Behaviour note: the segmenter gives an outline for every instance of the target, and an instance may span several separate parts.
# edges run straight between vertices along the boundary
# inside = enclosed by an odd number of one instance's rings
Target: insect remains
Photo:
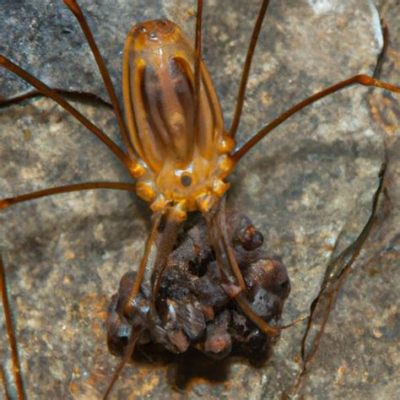
[[[262,1],[250,42],[242,74],[232,125],[226,130],[217,94],[202,58],[202,0],[197,0],[196,38],[194,47],[175,23],[167,20],[147,21],[134,26],[126,38],[123,62],[123,87],[124,117],[106,67],[82,11],[75,0],[63,0],[79,22],[98,65],[118,122],[124,149],[119,146],[55,90],[35,78],[4,55],[0,55],[0,65],[22,78],[42,94],[52,99],[68,112],[109,148],[135,182],[87,182],[51,188],[0,200],[0,208],[5,209],[22,202],[67,192],[98,189],[120,190],[134,193],[148,203],[153,215],[150,233],[144,245],[144,253],[136,272],[128,272],[121,280],[119,289],[110,306],[107,324],[109,346],[112,352],[120,354],[123,358],[105,395],[109,394],[123,366],[139,348],[144,352],[164,351],[179,354],[192,349],[220,359],[231,354],[247,356],[257,364],[267,354],[282,328],[277,324],[290,289],[290,285],[286,270],[279,258],[269,256],[262,248],[262,236],[247,218],[226,210],[225,199],[229,186],[228,177],[244,156],[271,131],[300,110],[328,95],[355,84],[382,88],[400,94],[400,88],[364,74],[356,75],[318,92],[293,106],[252,136],[240,146],[236,146],[235,139],[239,125],[251,63],[269,1]]]
[[[201,368],[197,368],[194,360],[203,354],[209,357],[208,368],[215,372],[219,361],[231,355],[247,358],[253,365],[262,365],[269,356],[276,337],[263,334],[255,324],[249,324],[245,314],[238,308],[233,300],[235,288],[225,282],[218,267],[207,237],[207,228],[205,222],[200,219],[179,238],[176,247],[169,256],[163,277],[158,287],[156,302],[157,315],[148,317],[148,312],[152,307],[152,294],[149,282],[143,283],[136,301],[139,306],[127,314],[123,309],[135,281],[136,272],[129,272],[122,277],[118,293],[113,296],[108,319],[108,344],[112,353],[123,355],[129,343],[129,338],[134,331],[142,332],[136,343],[137,350],[136,357],[153,360],[172,361],[187,366],[179,369],[180,373],[173,377],[173,384],[184,387],[193,375],[202,375],[201,370],[207,362],[207,358],[202,361]],[[247,217],[236,214],[230,218],[229,240],[235,252],[235,257],[247,285],[252,308],[264,321],[271,322],[279,320],[286,299],[291,289],[286,269],[279,258],[269,256],[263,248],[262,234],[257,231]],[[212,374],[206,375],[212,379]]]

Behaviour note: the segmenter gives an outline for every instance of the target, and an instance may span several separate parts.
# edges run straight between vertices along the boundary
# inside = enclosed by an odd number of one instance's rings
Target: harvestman
[[[221,204],[229,187],[226,179],[243,156],[272,130],[298,111],[320,99],[353,84],[380,87],[400,94],[400,88],[365,75],[356,75],[317,93],[294,106],[263,128],[240,147],[236,149],[234,140],[240,120],[251,62],[263,19],[269,3],[263,0],[252,35],[243,71],[232,125],[228,131],[224,129],[220,106],[207,70],[201,59],[201,39],[202,1],[198,0],[198,9],[196,23],[196,40],[194,50],[176,25],[166,20],[149,21],[135,26],[128,35],[124,51],[123,88],[126,124],[105,65],[79,7],[74,0],[64,0],[66,4],[76,16],[87,39],[96,60],[112,103],[126,150],[120,148],[100,130],[55,91],[36,79],[4,56],[0,56],[0,65],[24,79],[44,95],[51,98],[72,115],[113,152],[137,183],[131,184],[116,182],[89,182],[48,189],[0,200],[0,208],[6,208],[18,203],[59,193],[95,189],[112,189],[133,192],[149,203],[153,214],[153,221],[135,283],[125,307],[125,312],[129,313],[136,307],[135,302],[148,262],[150,252],[159,234],[159,247],[152,267],[153,273],[152,281],[153,299],[156,297],[166,258],[173,248],[180,226],[190,212],[201,211],[209,228],[211,243],[226,280],[238,288],[234,298],[242,310],[266,335],[277,335],[281,328],[270,326],[253,312],[246,298],[246,285],[233,255],[233,251],[226,235]],[[131,335],[131,352],[141,330]],[[158,230],[163,220],[166,226],[160,234]],[[24,392],[19,382],[18,387],[20,395]]]

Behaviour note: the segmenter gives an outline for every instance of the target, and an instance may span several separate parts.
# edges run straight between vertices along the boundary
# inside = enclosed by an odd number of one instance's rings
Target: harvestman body
[[[153,265],[152,286],[153,300],[156,299],[166,260],[173,248],[180,226],[190,212],[198,211],[203,214],[210,231],[210,241],[226,281],[231,284],[230,293],[247,317],[265,334],[273,336],[279,334],[280,328],[270,326],[252,310],[246,297],[246,284],[236,261],[225,231],[222,202],[229,185],[226,179],[243,156],[273,129],[301,109],[323,97],[354,84],[379,87],[395,92],[400,92],[400,88],[380,81],[366,75],[357,75],[330,87],[297,104],[258,132],[240,147],[236,149],[234,139],[239,124],[249,70],[261,24],[268,6],[268,1],[263,1],[252,36],[242,77],[235,114],[231,128],[225,131],[218,100],[207,70],[201,59],[201,18],[202,2],[198,1],[196,33],[196,44],[194,50],[178,26],[171,22],[164,20],[151,21],[134,26],[128,35],[124,51],[123,74],[123,88],[126,125],[106,68],[77,2],[70,0],[64,1],[78,19],[93,52],[112,102],[126,150],[122,150],[99,129],[54,91],[3,56],[0,56],[0,65],[18,75],[34,86],[41,93],[51,98],[73,115],[106,145],[122,163],[136,181],[136,185],[112,182],[94,182],[65,186],[0,200],[0,208],[5,208],[20,202],[59,193],[100,188],[124,190],[134,192],[148,203],[153,213],[153,223],[136,279],[124,307],[124,312],[129,313],[138,306],[135,302],[148,264],[149,255],[159,234],[159,245]],[[131,334],[131,354],[141,329]],[[160,223],[166,224],[163,231],[159,233]]]

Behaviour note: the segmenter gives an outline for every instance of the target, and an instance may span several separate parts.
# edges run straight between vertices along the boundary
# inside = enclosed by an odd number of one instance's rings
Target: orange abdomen
[[[223,120],[221,110],[216,93],[204,63],[200,62],[200,89],[198,113],[198,130],[194,126],[195,113],[194,63],[195,59],[193,47],[177,25],[167,20],[156,20],[142,23],[132,28],[128,35],[124,49],[123,80],[123,96],[130,141],[138,156],[145,163],[146,173],[139,181],[138,195],[153,203],[158,197],[158,207],[167,207],[179,202],[186,212],[201,208],[197,204],[200,198],[220,196],[226,189],[222,190],[222,179],[230,172],[231,164],[225,155],[233,148],[233,142],[224,133]]]

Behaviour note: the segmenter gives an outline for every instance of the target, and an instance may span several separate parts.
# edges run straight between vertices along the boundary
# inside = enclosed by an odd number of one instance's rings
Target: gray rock
[[[367,218],[386,144],[391,152],[388,190],[393,208],[389,218],[382,220],[341,292],[315,362],[312,366],[302,391],[309,398],[394,398],[400,391],[399,380],[395,378],[399,365],[399,288],[398,189],[399,160],[398,128],[399,103],[395,96],[355,87],[330,97],[291,118],[244,158],[231,179],[230,204],[244,210],[264,233],[272,254],[280,255],[289,269],[292,291],[284,312],[284,324],[307,312],[318,290],[337,239],[354,240]],[[146,204],[124,192],[98,191],[52,197],[12,207],[0,213],[0,248],[4,256],[26,390],[30,399],[55,398],[100,398],[118,362],[106,349],[104,322],[110,295],[116,291],[121,275],[138,265],[151,218]],[[356,73],[372,73],[383,42],[377,12],[371,2],[357,0],[295,1],[272,1],[255,56],[239,138],[240,143],[293,104],[316,91]],[[0,198],[67,183],[97,180],[129,180],[117,160],[79,124],[48,100],[42,99],[0,110],[1,141],[0,150]],[[0,51],[54,87],[89,91],[106,98],[98,72],[74,18],[61,2],[3,0],[1,6]],[[204,55],[219,94],[228,127],[232,115],[242,63],[259,1],[209,1],[205,9]],[[120,64],[124,37],[131,24],[144,19],[166,17],[180,23],[189,34],[194,32],[193,2],[149,0],[118,0],[112,7],[108,1],[80,1],[116,84],[120,88]],[[189,398],[230,399],[278,398],[294,381],[301,368],[299,359],[300,342],[305,326],[301,324],[284,331],[270,362],[260,370],[238,363],[232,365],[229,381],[214,386],[200,380],[188,392]],[[115,398],[127,398],[129,394],[138,398],[182,398],[168,386],[166,368],[132,364],[125,368],[114,392]],[[389,81],[399,83],[399,4],[379,1],[394,37],[382,74]],[[104,107],[78,104],[79,108],[109,134],[117,138],[116,124],[110,111]],[[27,85],[0,70],[0,95],[7,98],[27,89]],[[6,350],[5,335],[1,331],[1,348]],[[4,350],[2,362],[10,356]]]

